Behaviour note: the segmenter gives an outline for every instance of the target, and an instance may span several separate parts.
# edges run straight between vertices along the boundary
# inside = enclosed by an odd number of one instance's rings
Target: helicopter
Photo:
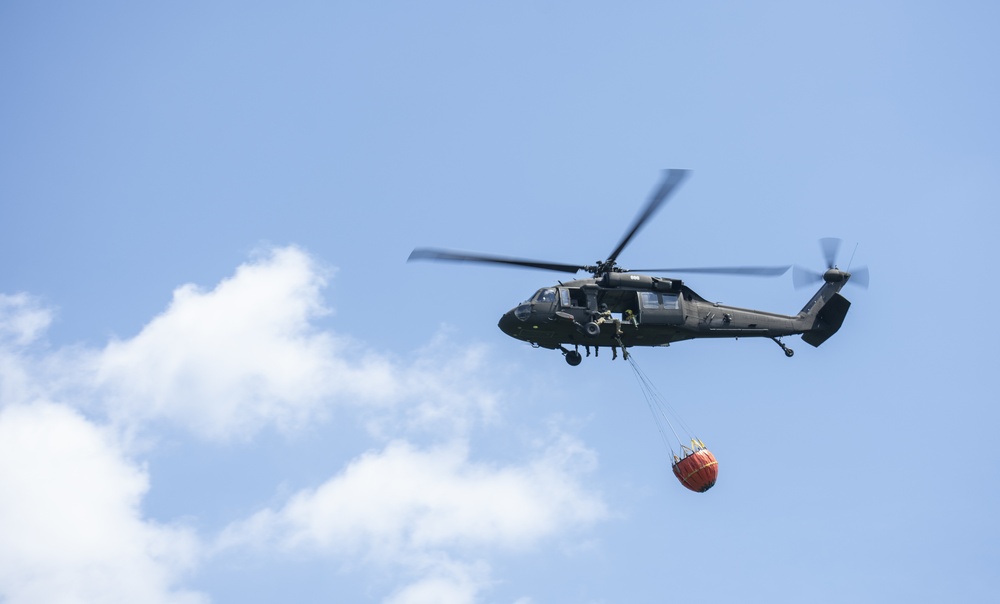
[[[732,267],[625,269],[616,263],[626,246],[688,176],[690,170],[668,169],[635,220],[607,259],[591,265],[575,265],[429,248],[414,248],[408,259],[496,264],[568,273],[589,272],[592,277],[562,282],[539,289],[530,298],[502,315],[497,326],[507,335],[540,348],[560,351],[569,365],[576,366],[582,362],[581,345],[590,356],[590,348],[611,347],[615,356],[619,347],[628,360],[628,348],[640,346],[657,347],[695,338],[770,338],[791,358],[795,353],[781,338],[800,334],[804,341],[816,348],[840,330],[851,303],[839,292],[850,281],[867,288],[868,268],[860,268],[853,273],[838,268],[835,263],[841,241],[832,237],[819,240],[827,268],[823,273],[795,266],[792,280],[798,288],[818,281],[823,284],[796,316],[723,305],[703,298],[679,279],[652,276],[645,273],[781,276],[792,266],[738,266]]]

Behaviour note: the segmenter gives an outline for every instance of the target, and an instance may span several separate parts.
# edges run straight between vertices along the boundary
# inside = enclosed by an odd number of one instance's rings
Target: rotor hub
[[[835,267],[826,271],[823,276],[824,281],[828,283],[838,283],[846,281],[850,277],[850,273],[842,271]]]

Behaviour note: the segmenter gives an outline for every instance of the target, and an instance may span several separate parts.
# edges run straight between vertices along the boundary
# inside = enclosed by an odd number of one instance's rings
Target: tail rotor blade
[[[820,238],[820,243],[824,258],[828,269],[834,268],[839,250],[842,240],[838,238]]]
[[[861,267],[851,272],[851,277],[848,283],[853,283],[867,289],[869,286],[869,271],[867,266]]]

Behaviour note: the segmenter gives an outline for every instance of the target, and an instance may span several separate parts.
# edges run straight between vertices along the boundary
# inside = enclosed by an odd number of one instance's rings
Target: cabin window
[[[580,288],[559,288],[560,301],[562,306],[565,307],[586,308],[587,306],[586,294]]]
[[[643,308],[654,309],[659,308],[659,298],[657,293],[651,292],[640,292],[640,297],[641,303]]]
[[[678,302],[679,298],[677,294],[663,294],[662,299],[663,307],[666,309],[679,309],[679,304]]]
[[[556,297],[556,290],[553,288],[545,288],[537,292],[535,299],[536,302],[546,303],[550,303],[555,301]]]

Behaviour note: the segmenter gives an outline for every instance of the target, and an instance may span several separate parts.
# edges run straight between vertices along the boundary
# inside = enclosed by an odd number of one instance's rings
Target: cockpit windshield
[[[532,300],[536,302],[547,303],[555,302],[556,298],[556,292],[555,288],[545,288],[538,291]]]

